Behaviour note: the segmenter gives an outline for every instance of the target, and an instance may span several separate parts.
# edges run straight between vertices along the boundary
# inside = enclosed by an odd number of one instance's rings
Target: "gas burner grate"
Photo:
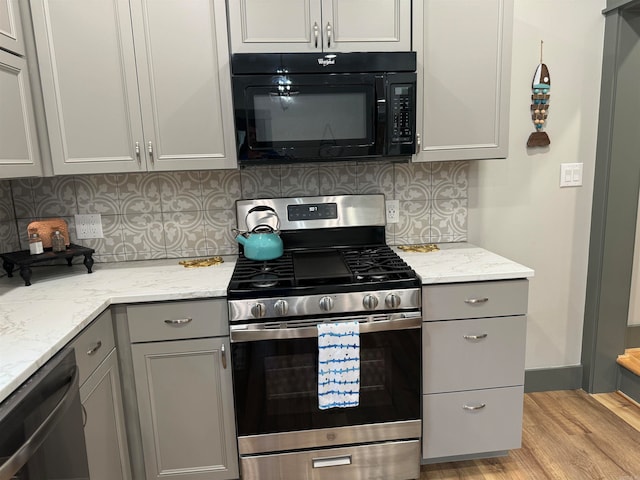
[[[248,259],[244,256],[240,256],[237,261],[230,283],[230,288],[243,290],[248,289],[266,289],[271,288],[277,285],[287,287],[294,286],[295,282],[294,278],[292,258],[290,252],[285,252],[282,256],[274,260],[262,261],[256,261]]]
[[[409,265],[404,262],[390,247],[383,245],[384,246],[370,247],[359,249],[346,249],[342,252],[348,266],[353,273],[356,279],[360,281],[379,282],[398,279],[414,278],[415,274]]]

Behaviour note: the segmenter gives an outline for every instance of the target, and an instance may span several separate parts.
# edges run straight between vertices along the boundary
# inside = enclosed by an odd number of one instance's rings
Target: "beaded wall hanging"
[[[531,109],[532,119],[536,130],[530,134],[527,143],[527,147],[537,147],[550,145],[550,140],[548,134],[542,130],[545,126],[549,108],[550,88],[551,87],[550,74],[548,68],[542,61],[542,53],[543,43],[541,40],[540,53],[540,62],[536,69],[532,82]]]

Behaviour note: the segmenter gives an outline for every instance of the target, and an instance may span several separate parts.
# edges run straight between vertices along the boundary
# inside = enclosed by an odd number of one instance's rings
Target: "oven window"
[[[267,94],[258,94],[253,97],[255,118],[256,142],[274,144],[281,142],[302,141],[333,141],[351,139],[364,139],[368,138],[367,125],[367,100],[365,92],[350,92],[322,93],[301,93],[296,95],[282,96]]]
[[[418,419],[420,414],[420,329],[371,333],[361,335],[360,398],[358,407],[323,410],[318,409],[317,386],[317,338],[312,338],[236,343],[232,344],[235,399],[239,435],[250,435],[364,424]]]

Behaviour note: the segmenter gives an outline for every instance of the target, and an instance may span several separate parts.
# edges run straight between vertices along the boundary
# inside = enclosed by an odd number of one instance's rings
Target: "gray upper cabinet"
[[[0,0],[0,140],[0,178],[36,176],[42,175],[41,160],[38,144],[30,82],[21,28],[19,7],[17,0]]]
[[[229,11],[232,53],[294,52],[407,51],[411,49],[411,0],[276,0],[267,2],[263,0],[229,0]]]
[[[421,147],[414,161],[465,160],[473,159],[506,158],[508,151],[508,136],[513,10],[513,0],[427,0],[414,3],[413,30],[418,62],[418,132],[421,137]]]
[[[33,18],[54,174],[70,174],[232,168],[236,165],[230,92],[225,0],[188,0],[188,8],[179,0],[148,1],[144,0],[95,0],[89,4],[82,0],[35,0],[32,5]]]
[[[24,41],[21,28],[18,0],[0,0],[0,48],[9,51],[18,55],[25,55]]]

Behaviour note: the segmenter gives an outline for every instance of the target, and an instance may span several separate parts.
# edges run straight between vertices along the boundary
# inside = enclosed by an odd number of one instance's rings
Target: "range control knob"
[[[275,312],[280,316],[285,316],[288,312],[289,307],[287,301],[280,299],[275,302],[274,305]]]
[[[252,314],[254,318],[260,318],[265,316],[266,314],[266,307],[264,303],[262,303],[258,302],[251,307],[251,314]]]
[[[401,297],[396,294],[392,293],[388,295],[387,295],[385,299],[385,303],[388,308],[394,309],[399,307],[401,303]]]
[[[378,304],[378,299],[373,295],[369,294],[365,296],[363,300],[363,304],[364,308],[368,310],[372,310],[376,308]]]
[[[321,298],[319,302],[319,306],[321,310],[327,312],[333,309],[334,303],[334,299],[328,296],[326,296]]]

